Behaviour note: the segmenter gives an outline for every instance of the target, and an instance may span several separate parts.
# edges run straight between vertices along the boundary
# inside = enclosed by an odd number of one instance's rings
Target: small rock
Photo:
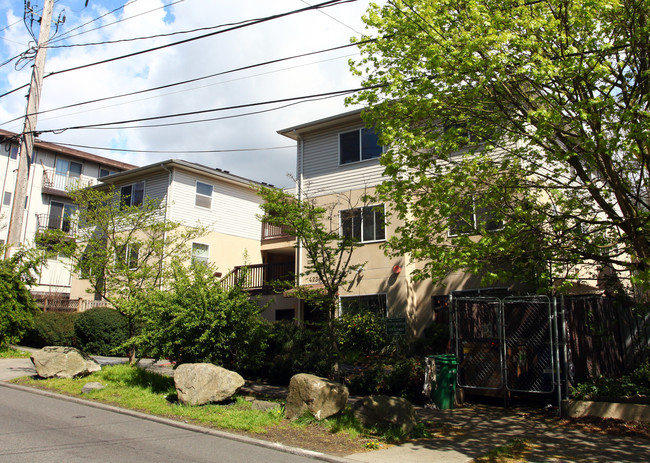
[[[352,410],[355,417],[366,427],[377,427],[385,429],[392,426],[399,428],[404,434],[408,435],[417,424],[417,415],[414,406],[406,399],[381,395],[365,397],[359,400],[353,405]]]
[[[82,390],[82,394],[86,394],[96,390],[100,390],[105,388],[106,387],[102,384],[98,382],[88,382],[83,386]]]

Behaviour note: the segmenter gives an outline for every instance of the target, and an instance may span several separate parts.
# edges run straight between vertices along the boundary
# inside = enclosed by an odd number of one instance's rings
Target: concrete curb
[[[279,451],[286,453],[327,462],[332,463],[351,463],[353,460],[299,448],[287,446],[282,444],[263,440],[250,437],[207,428],[200,426],[187,423],[123,408],[70,396],[55,393],[48,391],[9,383],[4,381],[0,381],[0,387],[5,387],[57,399],[63,400],[125,415],[148,420],[162,424],[190,431],[222,438]]]

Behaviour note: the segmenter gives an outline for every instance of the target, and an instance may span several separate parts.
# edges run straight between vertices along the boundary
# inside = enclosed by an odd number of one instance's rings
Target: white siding
[[[238,186],[210,177],[175,169],[173,177],[173,195],[171,199],[170,218],[191,226],[201,225],[208,227],[210,231],[251,239],[259,241],[261,237],[261,224],[257,217],[261,212],[260,206],[261,202],[255,191],[245,186]],[[197,180],[213,186],[212,204],[210,209],[195,205],[196,185]]]
[[[362,124],[341,129],[339,128],[315,134],[305,135],[303,149],[303,188],[309,196],[314,196],[360,189],[374,186],[382,182],[383,167],[379,165],[379,160],[375,159],[339,165],[339,133],[360,128]]]

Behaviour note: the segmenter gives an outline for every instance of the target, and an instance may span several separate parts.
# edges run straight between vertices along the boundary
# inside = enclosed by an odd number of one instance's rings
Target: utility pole
[[[49,38],[54,0],[44,0],[36,54],[32,72],[23,131],[21,136],[16,183],[9,225],[5,258],[10,257],[13,249],[20,244],[24,217],[26,208],[27,189],[29,174],[29,160],[33,154],[34,138],[34,132],[36,128],[37,117],[42,87],[44,68],[47,50],[46,46]]]

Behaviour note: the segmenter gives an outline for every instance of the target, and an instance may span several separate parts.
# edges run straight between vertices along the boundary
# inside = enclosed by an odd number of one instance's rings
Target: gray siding
[[[339,165],[339,133],[360,128],[363,126],[359,124],[344,128],[331,129],[323,132],[309,135],[304,137],[303,188],[309,196],[314,196],[372,187],[382,182],[383,168],[377,159]]]

